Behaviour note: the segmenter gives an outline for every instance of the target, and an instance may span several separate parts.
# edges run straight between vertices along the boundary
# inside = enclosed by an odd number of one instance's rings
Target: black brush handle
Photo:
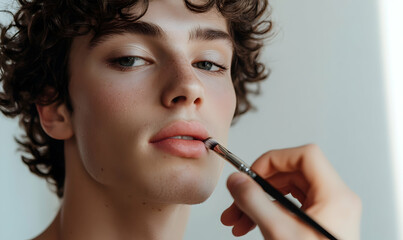
[[[284,197],[282,193],[275,188],[265,180],[257,174],[255,173],[252,177],[263,189],[263,190],[276,200],[284,207],[293,213],[302,220],[317,231],[322,234],[329,239],[334,240],[338,240],[304,212],[288,199]]]

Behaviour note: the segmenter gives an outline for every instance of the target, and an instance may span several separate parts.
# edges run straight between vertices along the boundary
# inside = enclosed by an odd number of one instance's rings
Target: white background
[[[395,132],[389,116],[395,116],[390,111],[386,81],[388,76],[386,67],[384,24],[378,2],[374,0],[349,0],[329,1],[317,0],[293,1],[273,0],[273,18],[277,35],[269,41],[263,57],[264,61],[272,70],[272,74],[262,86],[262,95],[254,99],[258,111],[247,114],[233,127],[230,136],[229,149],[250,163],[264,152],[271,149],[289,147],[310,143],[315,143],[319,145],[345,181],[363,200],[363,210],[361,235],[364,240],[398,239],[397,210],[395,186],[400,186],[395,177],[398,173],[394,164],[397,160],[392,147],[403,144],[390,137]],[[17,152],[13,137],[19,133],[16,121],[0,117],[0,239],[25,239],[32,238],[46,227],[57,212],[58,201],[48,189],[45,182],[32,175],[22,163]],[[230,228],[222,226],[219,220],[221,212],[232,202],[229,194],[225,188],[226,177],[235,170],[227,164],[216,190],[210,199],[203,204],[194,207],[185,239],[194,240],[217,239],[233,239]],[[262,239],[258,229],[244,237],[238,238],[243,240]],[[1,6],[10,1],[1,0]]]

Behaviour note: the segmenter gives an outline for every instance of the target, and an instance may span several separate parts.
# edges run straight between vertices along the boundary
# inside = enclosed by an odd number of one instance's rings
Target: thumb
[[[290,227],[297,227],[295,221],[282,209],[272,202],[269,197],[258,184],[245,174],[237,172],[231,175],[230,176],[227,181],[227,186],[235,202],[239,209],[258,225],[265,239],[273,238],[277,240],[276,236],[281,235],[284,237],[283,233],[289,234]]]

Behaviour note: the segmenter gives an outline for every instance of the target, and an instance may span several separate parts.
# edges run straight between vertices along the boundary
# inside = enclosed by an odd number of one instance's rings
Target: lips
[[[155,147],[169,154],[180,157],[187,158],[199,158],[207,151],[203,142],[201,141],[209,137],[208,133],[204,126],[197,122],[191,121],[193,122],[179,121],[180,122],[175,122],[160,130],[156,135],[151,138],[150,143]]]

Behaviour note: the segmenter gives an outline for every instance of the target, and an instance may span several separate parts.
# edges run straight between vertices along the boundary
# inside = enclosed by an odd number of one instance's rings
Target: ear
[[[73,128],[72,128],[70,112],[69,112],[64,104],[53,103],[49,105],[42,105],[36,104],[36,107],[39,114],[41,126],[48,136],[58,140],[65,140],[71,138],[73,135]]]

